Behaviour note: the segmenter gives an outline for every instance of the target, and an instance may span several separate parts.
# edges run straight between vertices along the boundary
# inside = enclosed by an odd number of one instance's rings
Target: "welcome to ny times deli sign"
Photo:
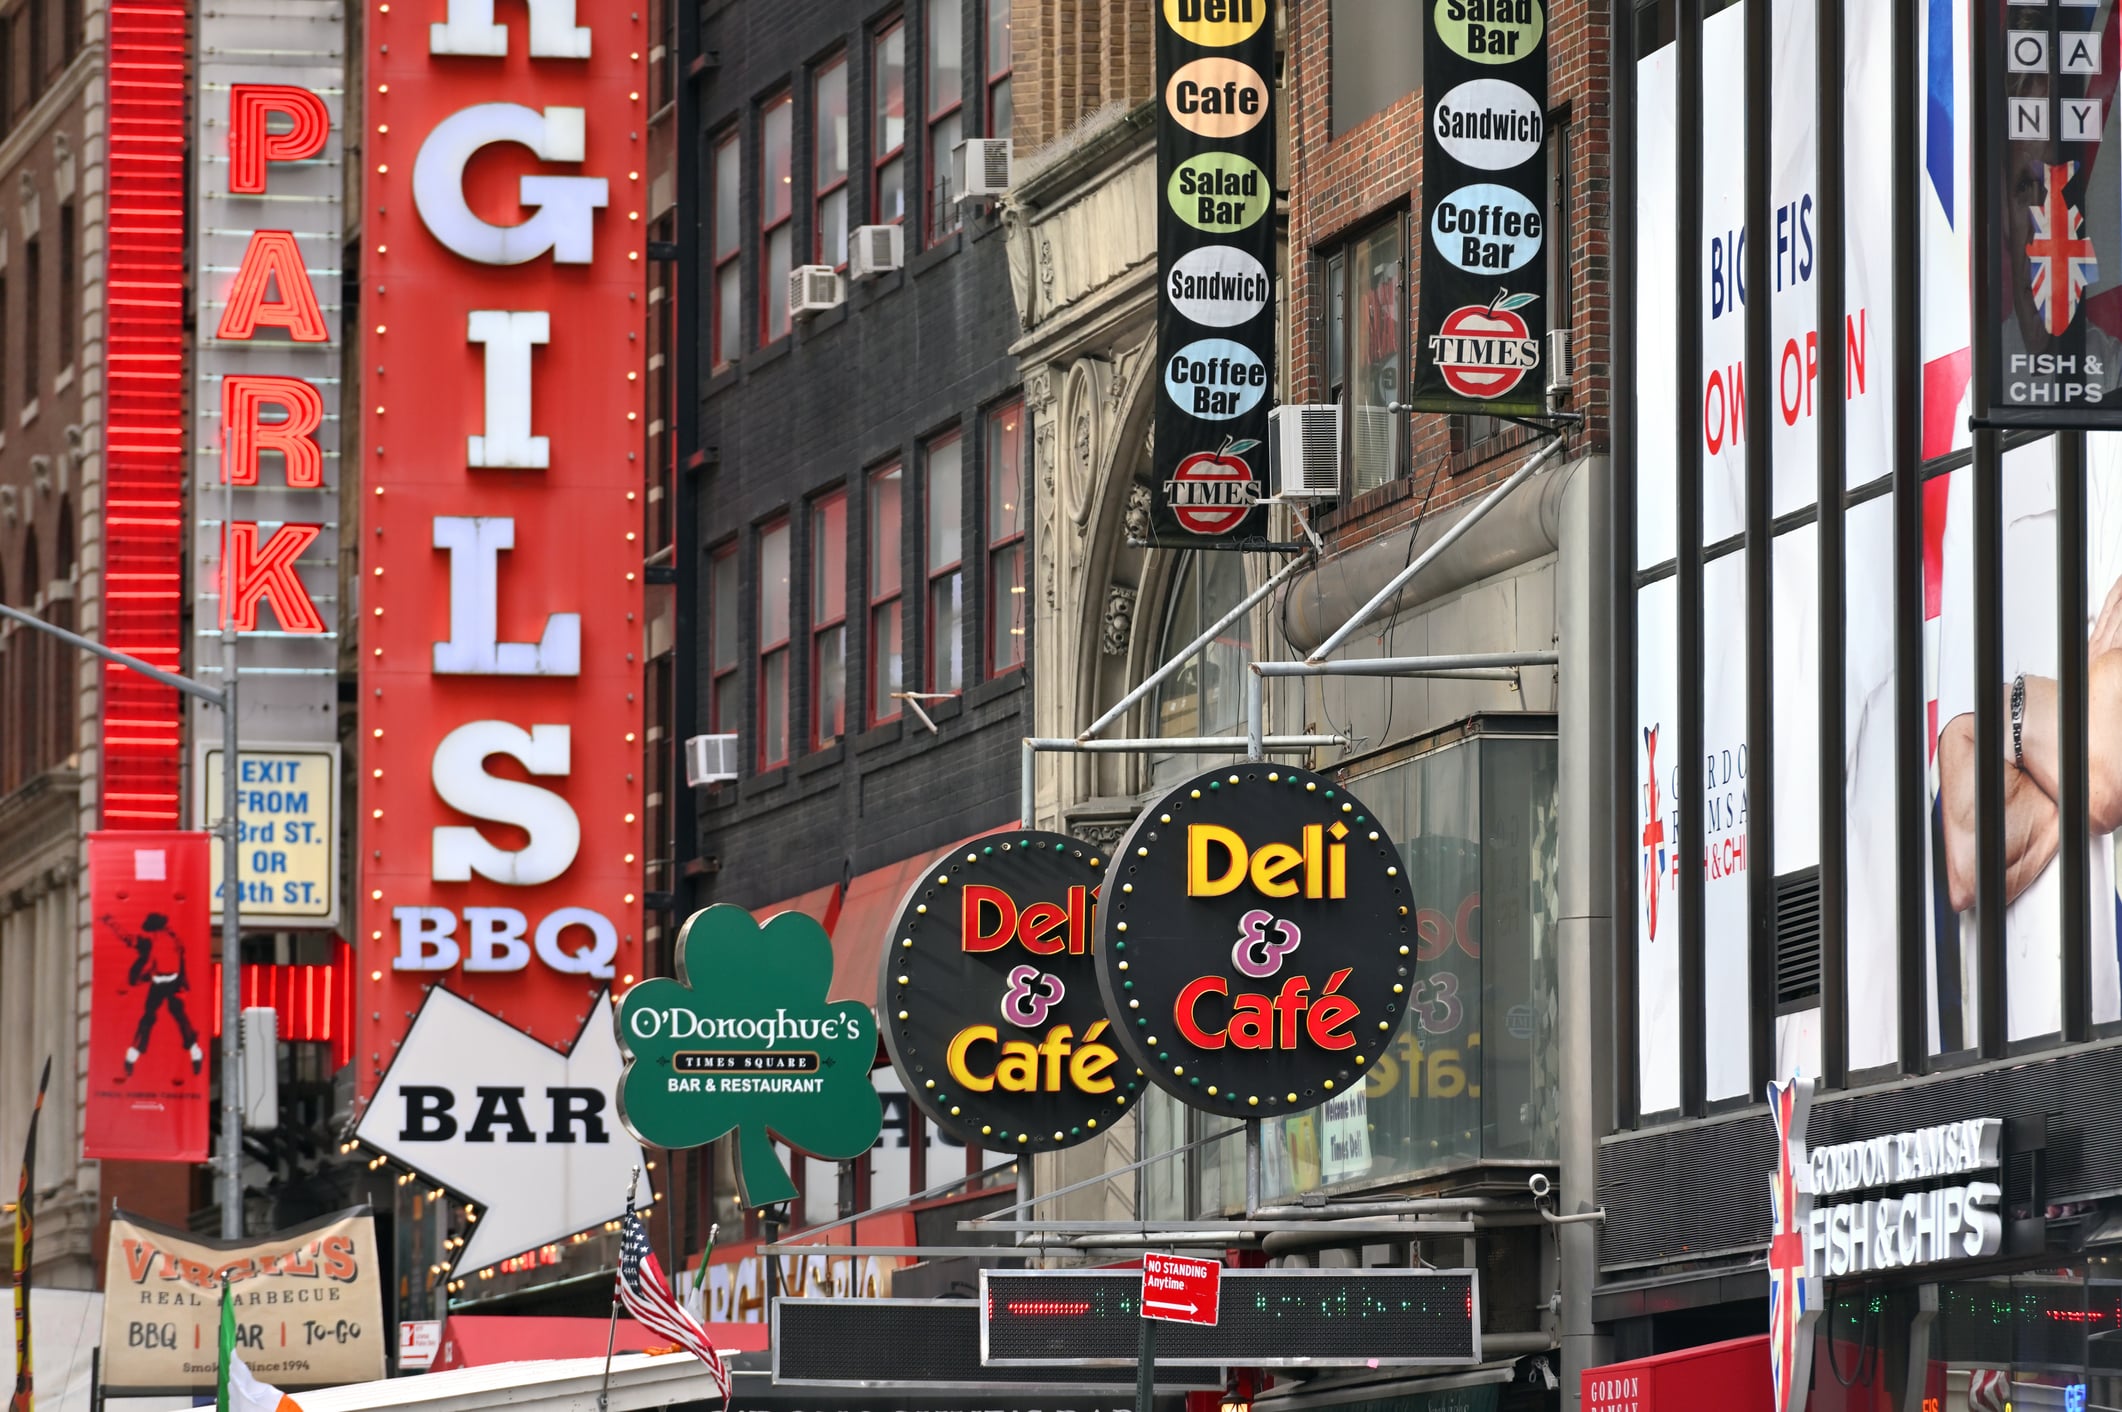
[[[441,981],[508,1025],[565,1052],[606,989],[640,972],[639,460],[646,54],[654,40],[642,9],[545,0],[498,8],[479,0],[372,14],[362,260],[364,409],[360,718],[361,770],[359,1091],[373,1091],[430,982]]]
[[[1538,414],[1544,410],[1543,343],[1553,313],[1547,307],[1548,246],[1544,125],[1548,92],[1547,19],[1544,0],[1431,0],[1431,23],[1424,37],[1424,92],[1436,96],[1428,108],[1423,178],[1419,340],[1410,403],[1424,411]]]
[[[1274,211],[1275,123],[1273,110],[1274,38],[1270,0],[1161,0],[1155,43],[1161,108],[1158,127],[1159,397],[1155,429],[1153,531],[1158,537],[1207,544],[1263,538],[1265,530],[1266,437],[1274,387]]]

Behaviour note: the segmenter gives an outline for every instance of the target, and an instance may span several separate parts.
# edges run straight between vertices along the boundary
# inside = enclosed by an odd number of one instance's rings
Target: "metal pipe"
[[[1021,754],[1020,781],[1020,819],[1022,827],[1029,829],[1036,827],[1036,752],[1027,739]]]
[[[1063,738],[1025,738],[1027,751],[1062,753],[1153,753],[1242,755],[1249,744],[1245,736],[1208,736],[1204,737],[1143,738],[1101,740],[1070,740]],[[1280,753],[1289,753],[1348,744],[1347,737],[1335,734],[1264,736],[1264,750]]]
[[[88,638],[48,623],[28,612],[0,603],[0,617],[12,620],[55,637],[73,647],[130,669],[158,683],[215,706],[222,705],[223,693],[195,680],[162,670],[124,652],[109,648]]]
[[[1247,676],[1247,759],[1258,760],[1264,756],[1264,698],[1265,678],[1256,671]]]
[[[242,1077],[239,1030],[241,909],[243,893],[240,876],[240,831],[237,820],[238,746],[238,636],[235,624],[229,549],[233,530],[234,480],[224,460],[222,535],[218,597],[222,668],[222,845],[223,851],[221,976],[222,1072],[221,1134],[224,1166],[221,1223],[223,1240],[240,1239],[243,1234],[241,1173]]]
[[[1310,1219],[1314,1220],[1341,1217],[1375,1217],[1470,1212],[1518,1212],[1530,1209],[1530,1198],[1467,1197],[1430,1197],[1372,1201],[1334,1202],[1319,1206],[1288,1205],[1265,1207],[1254,1214],[1256,1220]]]
[[[1545,464],[1563,451],[1567,441],[1558,434],[1493,490],[1486,497],[1382,587],[1369,602],[1309,654],[1308,661],[1317,664],[1341,647],[1354,633],[1400,593],[1405,586]]]
[[[1469,653],[1426,656],[1347,659],[1330,662],[1314,661],[1265,661],[1252,663],[1254,672],[1263,677],[1362,676],[1411,676],[1490,680],[1508,680],[1516,678],[1518,668],[1559,665],[1559,655],[1551,650],[1521,652]]]
[[[1205,648],[1233,623],[1248,612],[1295,572],[1312,561],[1308,555],[1293,559],[1248,594],[1231,610],[1184,648],[1180,649],[1111,707],[1079,736],[1079,740],[1086,741],[1119,718],[1196,653]]]

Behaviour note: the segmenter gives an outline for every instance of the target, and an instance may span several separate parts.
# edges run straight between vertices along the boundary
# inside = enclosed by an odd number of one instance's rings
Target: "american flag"
[[[647,1228],[629,1201],[622,1223],[621,1252],[616,1295],[631,1316],[647,1330],[670,1339],[702,1360],[712,1373],[725,1406],[730,1400],[730,1373],[712,1345],[706,1329],[679,1304],[654,1255]]]

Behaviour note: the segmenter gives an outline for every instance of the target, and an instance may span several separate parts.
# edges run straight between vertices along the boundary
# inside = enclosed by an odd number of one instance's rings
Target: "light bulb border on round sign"
[[[1399,850],[1369,809],[1341,783],[1301,768],[1250,761],[1208,772],[1180,784],[1143,812],[1114,849],[1108,890],[1100,907],[1095,951],[1099,984],[1122,1051],[1158,1085],[1190,1107],[1235,1117],[1281,1116],[1307,1111],[1362,1080],[1403,1022],[1413,978],[1414,932],[1410,889]],[[1229,826],[1231,800],[1238,798],[1253,860],[1278,843],[1284,848],[1221,892],[1191,896],[1190,811],[1204,824]],[[1191,1016],[1209,994],[1232,1002],[1221,1048],[1205,1048],[1185,1038],[1174,1014],[1187,989],[1205,987],[1188,1007]],[[1239,1001],[1251,1002],[1252,1018],[1291,1043],[1237,1044]],[[1247,949],[1248,924],[1251,932],[1281,938]],[[1159,854],[1170,860],[1154,881],[1145,872]],[[1284,957],[1296,959],[1300,974],[1282,975]],[[1262,893],[1256,877],[1290,893]],[[1330,896],[1338,878],[1345,896]]]
[[[949,1051],[932,1042],[939,1028],[921,1011],[946,1009],[940,1031],[963,1035],[966,1027],[984,1023],[1031,1047],[1033,1062],[1075,1075],[1072,1059],[1054,1042],[1062,1023],[1048,1024],[1048,1016],[1064,1012],[1076,1056],[1086,1042],[1110,1046],[1114,1030],[1093,973],[1094,915],[1109,860],[1104,848],[1048,831],[1013,829],[978,837],[934,859],[901,900],[879,962],[878,1013],[886,1050],[907,1092],[932,1122],[959,1141],[991,1151],[1033,1153],[1062,1150],[1109,1132],[1143,1095],[1148,1077],[1117,1047],[1096,1076],[1112,1084],[1102,1095],[1056,1084],[1056,1093],[1036,1092],[1031,1102],[997,1090],[969,1092],[950,1069]],[[1007,890],[1020,919],[1041,903],[1056,910],[1026,928],[1082,927],[1082,951],[1037,952],[1007,940],[987,953],[992,962],[974,963],[964,947],[964,890],[983,884]],[[1024,1019],[1009,1014],[1010,988],[968,983],[968,970],[999,982],[1008,974],[1026,970]],[[1081,917],[1071,915],[1065,892],[1076,885],[1087,892]],[[1066,991],[1057,997],[1049,984],[1058,972]],[[929,979],[946,967],[944,985]],[[1028,1120],[1036,1100],[1041,1121]]]

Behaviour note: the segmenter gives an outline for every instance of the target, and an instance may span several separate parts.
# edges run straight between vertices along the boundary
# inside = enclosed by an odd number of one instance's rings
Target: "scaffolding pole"
[[[1336,734],[1267,736],[1256,744],[1245,736],[1176,737],[1099,740],[1027,737],[1023,742],[1020,779],[1020,818],[1023,828],[1035,828],[1036,758],[1039,753],[1102,753],[1242,755],[1258,758],[1265,753],[1305,753],[1315,749],[1347,745],[1347,737]]]

